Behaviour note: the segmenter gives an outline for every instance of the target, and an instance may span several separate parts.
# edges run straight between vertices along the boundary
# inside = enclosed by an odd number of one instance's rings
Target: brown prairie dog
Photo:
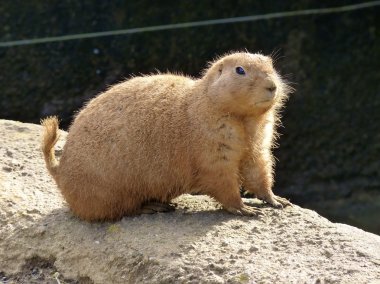
[[[47,167],[73,212],[82,219],[90,221],[118,219],[125,215],[171,210],[169,202],[174,198],[184,193],[198,192],[212,197],[222,204],[225,209],[231,213],[252,216],[261,210],[242,203],[239,190],[241,184],[248,191],[277,208],[290,204],[287,200],[274,195],[272,191],[273,179],[273,158],[271,150],[278,113],[290,90],[274,69],[271,58],[260,54],[240,53],[231,53],[211,63],[200,79],[195,80],[188,77],[170,74],[136,77],[115,85],[89,102],[79,113],[70,128],[60,162],[55,159],[53,148],[58,136],[58,122],[56,117],[46,118],[42,123],[45,128],[44,139],[42,147]]]

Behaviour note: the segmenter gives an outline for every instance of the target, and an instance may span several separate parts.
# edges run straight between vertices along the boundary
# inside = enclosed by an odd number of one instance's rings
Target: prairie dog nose
[[[273,93],[275,92],[277,88],[275,84],[272,82],[265,88],[270,92]]]
[[[275,93],[277,89],[277,87],[274,80],[270,77],[272,76],[266,76],[263,80],[262,86],[263,86],[265,90],[269,91],[271,93]]]
[[[272,93],[276,91],[277,87],[274,85],[272,86],[266,88],[266,89],[271,92],[272,92]]]

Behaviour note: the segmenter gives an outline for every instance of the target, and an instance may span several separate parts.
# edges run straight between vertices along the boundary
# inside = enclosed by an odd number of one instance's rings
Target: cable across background
[[[317,15],[345,12],[380,6],[380,1],[372,1],[363,3],[356,4],[337,7],[313,9],[294,11],[277,12],[260,15],[256,15],[237,17],[200,21],[173,24],[161,25],[146,27],[97,32],[48,37],[1,42],[0,43],[0,47],[23,46],[44,43],[59,42],[63,41],[84,39],[91,38],[122,35],[149,32],[179,29],[213,25],[235,23],[259,21],[260,20],[266,20],[298,16]]]

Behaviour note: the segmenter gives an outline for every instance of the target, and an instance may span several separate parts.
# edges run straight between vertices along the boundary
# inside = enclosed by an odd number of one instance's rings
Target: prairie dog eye
[[[236,69],[235,69],[237,74],[241,75],[245,75],[245,71],[242,67],[238,66],[240,67],[236,67]]]

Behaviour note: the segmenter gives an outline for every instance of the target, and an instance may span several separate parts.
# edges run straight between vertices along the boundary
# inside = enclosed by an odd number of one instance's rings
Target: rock
[[[36,125],[0,120],[1,147],[0,152],[0,191],[0,282],[13,283],[84,283],[373,283],[380,278],[380,237],[347,225],[332,223],[314,212],[295,206],[279,210],[257,203],[266,214],[262,219],[235,216],[224,212],[214,201],[207,197],[185,195],[173,201],[177,204],[177,210],[171,213],[126,217],[115,223],[88,223],[80,220],[72,215],[52,180],[48,175],[39,148],[41,127]],[[62,147],[66,135],[63,131],[57,149]]]

